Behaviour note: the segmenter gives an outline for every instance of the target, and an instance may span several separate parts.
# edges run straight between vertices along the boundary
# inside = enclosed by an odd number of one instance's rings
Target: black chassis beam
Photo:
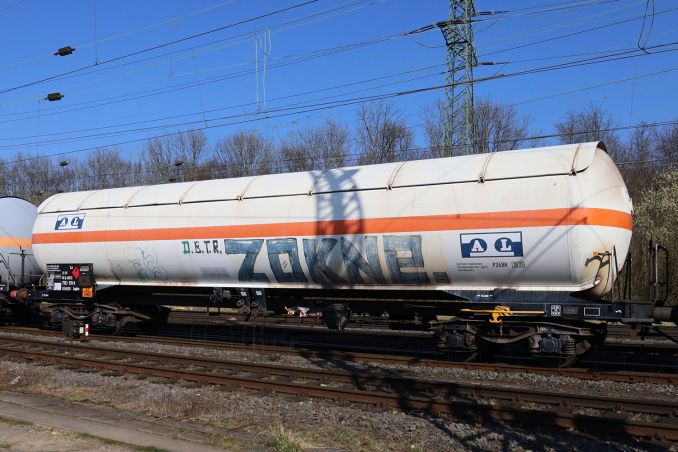
[[[568,292],[534,291],[520,291],[509,289],[497,289],[490,291],[449,291],[452,295],[468,300],[468,309],[475,310],[492,310],[499,306],[508,307],[513,313],[510,317],[514,319],[518,317],[532,320],[567,321],[595,320],[602,321],[613,321],[634,324],[651,324],[655,321],[654,304],[648,301],[616,301],[606,302],[599,300],[588,300],[572,296]],[[476,313],[460,312],[460,317],[482,318],[490,318],[490,313]],[[521,314],[515,311],[540,311],[544,314]]]

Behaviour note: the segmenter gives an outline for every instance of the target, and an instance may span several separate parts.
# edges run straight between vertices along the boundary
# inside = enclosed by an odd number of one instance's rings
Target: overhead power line
[[[361,46],[378,44],[392,39],[409,35],[413,33],[417,33],[429,30],[435,28],[436,24],[432,24],[432,25],[408,32],[384,37],[362,43],[356,43],[354,48],[349,48],[343,49],[337,48],[337,52],[348,50],[352,50]],[[163,88],[147,93],[150,95],[162,94],[164,92],[172,92],[176,90],[173,88]],[[231,76],[227,75],[223,78],[216,77],[210,81],[210,80],[197,81],[193,83],[199,83],[203,82],[209,83],[213,83],[231,78]],[[129,96],[141,95],[137,98],[143,98],[144,91],[136,94],[127,94],[117,98],[121,98]],[[199,85],[188,83],[183,88],[179,86],[179,89],[186,89],[201,85]],[[244,71],[237,74],[233,74],[233,76],[240,76],[249,75],[249,72]],[[280,62],[279,65],[285,66],[291,64],[295,64],[295,62]],[[332,53],[325,55],[310,56],[309,59],[332,55]],[[37,110],[34,111],[18,113],[14,114],[33,114],[37,112]],[[531,45],[536,43],[543,42],[544,40],[533,43],[529,43],[525,45]],[[109,105],[111,102],[106,102],[101,105]],[[302,58],[298,62],[308,61]],[[505,49],[496,52],[506,51],[511,49]],[[502,64],[506,64],[509,62],[502,62]],[[69,111],[76,111],[76,109],[72,109]],[[27,117],[23,119],[34,119]],[[69,107],[75,106],[72,103]],[[274,68],[280,66],[270,67],[268,68]],[[577,2],[581,4],[586,2]],[[94,101],[90,101],[86,103],[91,103]],[[44,111],[40,113],[44,115]],[[129,100],[136,100],[133,98]],[[587,31],[593,30],[592,28]],[[33,102],[34,98],[30,101]],[[639,19],[642,16],[638,16]],[[287,56],[282,58],[288,58]],[[529,59],[524,61],[530,61]],[[78,75],[77,73],[72,75]],[[98,89],[104,89],[103,87]],[[13,113],[8,115],[14,115]],[[1,116],[7,116],[5,115],[0,115]]]
[[[46,137],[119,128],[121,127],[134,126],[173,119],[183,118],[256,105],[256,101],[206,110],[201,110],[189,113],[179,114],[138,121],[81,129],[36,135],[32,135],[8,137],[1,137],[0,141],[7,141],[32,139],[38,139]],[[512,105],[519,105],[585,91],[669,73],[678,71],[678,66],[666,69],[610,81],[557,92],[510,103]],[[272,102],[314,94],[358,85],[423,71],[441,67],[444,65],[434,65],[373,78],[304,92],[299,92],[271,99],[268,101]],[[396,82],[369,88],[367,90],[391,86],[395,84],[421,79],[422,77],[417,77]],[[355,90],[344,94],[356,94],[367,89]],[[432,74],[423,76],[428,77],[441,74],[441,72],[436,72]],[[166,128],[168,125],[158,125],[158,128]],[[327,98],[311,100],[318,101],[327,99]],[[48,142],[39,142],[40,145]],[[207,117],[208,121],[214,120]]]
[[[115,69],[165,57],[171,57],[170,59],[103,78],[86,81],[85,85],[94,84],[99,85],[99,82],[120,77],[144,70],[158,67],[168,63],[172,63],[184,59],[192,59],[201,54],[217,51],[230,46],[251,41],[252,32],[248,31],[234,36],[162,54],[119,64],[104,66],[98,65],[85,72],[75,73],[61,77],[57,80],[62,80],[90,75],[94,73]],[[298,18],[285,22],[277,26],[265,28],[274,33],[278,33],[290,30],[307,24],[334,17],[368,6],[379,0],[352,0],[337,7],[329,8]],[[400,37],[402,34],[396,34],[356,44],[356,49],[360,46],[376,44]],[[0,114],[0,117],[22,114],[36,114],[38,110],[27,111],[7,114]],[[22,103],[26,104],[33,104],[37,99],[33,96]],[[75,91],[65,88],[66,92],[82,92],[82,90]],[[342,51],[341,47],[326,50]],[[291,58],[295,55],[289,55],[277,59]],[[240,67],[250,63],[241,63]],[[176,57],[182,53],[187,55]],[[214,46],[220,43],[224,45]],[[3,104],[5,108],[9,105]],[[248,76],[252,72],[247,72]],[[80,104],[71,104],[71,106]],[[265,30],[261,29],[256,32]]]
[[[242,103],[212,109],[195,111],[190,113],[178,114],[150,119],[90,128],[35,135],[8,137],[0,137],[0,141],[9,141],[23,139],[33,139],[60,135],[109,129],[144,124],[172,119],[176,119],[234,109],[255,106],[257,101]],[[312,94],[316,94],[343,88],[353,87],[359,85],[388,79],[404,75],[412,74],[433,69],[442,69],[444,65],[440,64],[438,65],[428,66],[400,72],[327,87],[308,91],[298,92],[287,95],[269,99],[269,103],[289,99],[295,99]],[[349,95],[378,88],[383,88],[397,84],[421,79],[427,77],[444,74],[443,71],[437,70],[436,72],[422,76],[388,83],[369,88],[364,88],[342,94]],[[312,100],[325,100],[326,98]],[[165,128],[167,126],[163,125],[159,127]],[[213,119],[207,118],[208,122]]]
[[[561,64],[545,66],[530,69],[511,73],[498,74],[492,76],[477,78],[468,82],[459,82],[459,84],[476,83],[503,78],[508,78],[539,73],[554,70],[558,70],[587,65],[595,64],[629,58],[647,56],[636,49],[634,55],[629,55],[625,53],[609,55],[604,58],[598,57],[585,59]],[[61,140],[54,140],[51,142],[68,142],[79,141],[103,136],[120,135],[156,129],[163,129],[169,127],[178,127],[198,123],[203,121],[194,121],[170,124],[166,124],[150,127],[132,130],[126,130],[93,135],[85,137],[78,137]],[[0,146],[0,148],[13,148],[29,146],[35,144],[33,143]],[[237,115],[228,116],[208,119],[208,121],[215,121],[237,117]],[[288,106],[282,109],[303,108],[309,107],[308,104],[302,104],[294,107]],[[677,51],[678,47],[671,49],[658,51],[651,54],[654,55],[669,51]],[[264,112],[258,112],[263,114],[275,111],[282,111],[281,109],[265,110]],[[244,117],[255,115],[257,113],[244,113],[239,116]],[[335,101],[339,103],[354,100],[356,99],[346,99]],[[437,86],[435,89],[443,88],[447,88],[449,84]],[[658,71],[658,73],[669,72],[676,68],[671,68],[664,71]],[[43,141],[38,144],[49,144],[51,141]]]
[[[99,106],[106,106],[114,103],[118,99],[122,102],[144,98],[155,95],[169,93],[239,77],[252,75],[250,69],[208,78],[179,84],[173,86],[140,91],[102,99],[78,103],[67,106],[65,111],[49,112],[53,109],[46,111],[40,110],[41,117],[81,110],[85,108],[72,108],[83,105],[87,105],[101,101],[101,105],[92,105],[92,108]],[[287,55],[276,58],[274,63],[268,66],[267,71],[330,56],[345,52],[383,43],[400,38],[415,32],[420,33],[420,29],[406,33],[398,33],[385,36],[366,41],[356,42],[341,45],[312,51],[302,55]],[[32,115],[37,114],[38,110],[1,114],[0,117],[28,114],[25,118],[18,118],[17,120],[35,119]],[[78,91],[64,90],[67,94],[72,92],[77,94]],[[97,89],[102,90],[109,89],[104,86]],[[249,63],[242,63],[237,66],[245,65]],[[31,104],[36,99],[30,99]],[[1,124],[9,121],[0,121]],[[429,30],[436,28],[432,26]]]
[[[75,47],[80,49],[99,44],[145,31],[170,23],[175,23],[189,17],[205,13],[239,1],[240,0],[228,0],[220,3],[196,10],[158,22],[140,27],[135,29],[122,32],[109,36],[97,39],[96,41],[92,41],[76,44]],[[36,55],[16,61],[0,64],[0,69],[8,68],[35,62],[42,60],[49,59],[53,56],[50,52],[44,54]]]
[[[541,44],[578,35],[601,30],[602,29],[619,25],[643,19],[643,15],[626,19],[606,24],[599,25],[586,29],[561,35],[510,47],[478,55],[482,58],[487,56],[527,47]],[[656,12],[655,16],[678,10],[678,6],[673,8],[666,9]]]
[[[637,44],[638,48],[646,52],[647,52],[646,47],[652,33],[655,17],[656,16],[655,9],[655,0],[646,0],[645,12],[643,18],[641,29],[638,39]],[[648,12],[651,3],[652,7],[652,11],[651,13],[650,24],[648,28],[647,34],[642,45],[641,46],[641,41],[644,35],[647,20]]]
[[[179,127],[211,122],[228,119],[240,118],[267,115],[274,113],[312,107],[331,104],[328,102],[319,102],[327,98],[322,98],[311,101],[317,103],[294,103],[275,108],[271,108],[263,111],[258,110],[249,112],[217,117],[207,118],[200,118],[195,120],[170,124],[161,124],[154,126],[142,127],[73,137],[61,138],[39,141],[38,145],[70,143],[97,138],[130,134],[166,129],[169,127]],[[144,124],[150,122],[156,122],[157,120],[141,121],[115,126],[107,126],[77,131],[65,132],[50,135],[50,134],[22,137],[25,139],[38,138],[48,136],[108,129],[128,125],[133,125]],[[204,112],[199,112],[182,115],[176,115],[169,118],[177,118],[191,116],[197,116],[205,113],[256,105],[256,101],[251,103],[211,110]],[[31,147],[35,145],[35,141],[24,144],[16,144],[0,145],[0,149]],[[424,78],[431,77],[431,74],[401,81],[381,86],[391,86],[395,84],[403,83]],[[286,96],[278,99],[287,99],[297,97],[295,96]],[[338,100],[336,106],[342,106],[342,100]],[[435,75],[439,76],[444,73],[439,71]]]
[[[503,46],[508,42],[514,41],[528,36],[537,35],[553,31],[560,32],[565,29],[585,23],[593,21],[600,23],[605,20],[610,20],[611,14],[631,8],[637,4],[641,4],[644,0],[633,0],[632,2],[613,9],[606,8],[604,11],[599,11],[594,14],[586,15],[578,14],[575,19],[565,22],[560,22],[546,24],[542,24],[536,28],[524,29],[520,27],[517,28],[518,32],[510,35],[504,35],[492,41],[484,43],[483,47],[486,51],[493,48]],[[614,17],[614,20],[629,18],[627,17]]]
[[[271,119],[348,106],[379,100],[382,100],[447,88],[447,84],[377,95],[367,96],[317,104],[283,108],[278,110],[279,114],[270,116],[270,110],[257,113],[249,113],[239,116],[248,118],[237,121],[215,124],[211,124],[186,130],[147,137],[123,141],[50,154],[30,157],[23,160],[34,160],[47,157],[80,153],[103,147],[120,146],[145,141],[149,139],[173,136],[190,131],[214,129]],[[536,68],[531,70],[480,78],[468,82],[475,83],[500,78],[504,78],[540,72],[548,68]],[[577,66],[583,64],[592,64],[582,62],[570,66]],[[554,69],[562,69],[566,66],[561,66]],[[164,124],[164,128],[173,126]],[[546,138],[550,136],[540,136],[539,138]],[[233,115],[227,119],[234,119]]]
[[[617,3],[624,0],[588,0],[584,1],[580,1],[559,3],[548,5],[543,5],[532,7],[498,12],[496,17],[492,17],[485,20],[490,20],[505,19],[529,15],[561,11],[575,9],[583,7],[597,6],[610,3]]]
[[[1,9],[0,8],[0,13],[4,12],[24,2],[26,0],[18,0],[8,5]]]
[[[269,114],[273,112],[285,114],[300,114],[308,111],[295,111],[293,110],[309,108],[313,111],[317,109],[333,108],[389,98],[440,89],[448,89],[449,83],[435,86],[406,91],[354,98],[314,104],[306,104],[284,107],[257,112],[252,112],[207,119],[212,122],[227,119],[234,119],[240,117],[250,117]],[[501,74],[478,78],[469,81],[459,82],[459,84],[476,83],[492,80],[534,74],[544,72],[625,59],[641,56],[650,56],[635,49],[636,54],[632,55],[627,54],[606,56],[605,58],[597,57],[565,63],[534,68],[517,72]],[[169,127],[179,127],[203,122],[203,120],[192,121],[141,128],[89,135],[82,137],[73,137],[60,140],[44,141],[37,144],[47,144],[59,142],[72,142],[106,136],[136,133],[158,129],[165,129]],[[2,145],[0,148],[17,148],[31,146],[36,143]],[[677,51],[678,47],[671,49],[655,52],[649,55],[655,55],[669,51]],[[238,124],[234,123],[217,126],[207,126],[202,129]],[[261,118],[244,121],[249,122],[262,119]]]
[[[147,48],[121,55],[65,72],[12,87],[0,90],[0,94],[2,94],[57,79],[63,76],[81,72],[87,69],[100,65],[108,64],[112,62],[119,61],[134,56],[160,49],[169,46],[208,35],[231,28],[268,17],[296,9],[320,1],[318,0],[309,0],[284,8],[279,9],[253,17],[235,22],[216,28],[152,46]]]

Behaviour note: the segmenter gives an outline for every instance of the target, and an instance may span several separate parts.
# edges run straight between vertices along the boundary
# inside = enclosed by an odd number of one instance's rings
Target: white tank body
[[[0,211],[3,215],[0,224],[0,284],[5,290],[14,288],[37,281],[42,273],[32,253],[32,246],[31,235],[37,215],[37,208],[31,203],[20,198],[12,197],[0,197]]]
[[[491,290],[497,288],[548,291],[586,291],[596,297],[608,292],[627,254],[632,231],[631,202],[620,173],[599,142],[533,149],[308,172],[58,194],[41,204],[33,232],[34,252],[41,266],[54,263],[93,263],[98,285],[144,285],[222,287],[384,289]]]

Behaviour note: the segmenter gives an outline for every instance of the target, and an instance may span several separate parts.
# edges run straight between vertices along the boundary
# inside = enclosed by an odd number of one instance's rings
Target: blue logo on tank
[[[82,229],[85,217],[84,213],[80,214],[71,214],[59,215],[57,218],[54,229],[57,230],[77,230]]]
[[[510,232],[472,233],[464,233],[460,235],[461,254],[463,258],[508,257],[523,257],[523,252],[522,233],[518,231],[512,231]]]

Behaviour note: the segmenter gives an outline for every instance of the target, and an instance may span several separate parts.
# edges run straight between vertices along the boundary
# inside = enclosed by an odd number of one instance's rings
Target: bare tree
[[[513,105],[504,105],[494,103],[488,99],[479,99],[474,106],[475,135],[474,148],[476,152],[494,152],[510,150],[519,148],[521,143],[529,134],[529,116],[520,117]]]
[[[287,136],[281,140],[279,153],[280,157],[281,168],[287,172],[306,171],[314,169],[317,163],[312,146],[306,140],[306,135],[305,131],[297,130],[291,130]]]
[[[145,180],[145,175],[142,170],[140,162],[133,162],[122,157],[119,150],[115,149],[98,148],[88,154],[85,160],[80,162],[76,162],[74,166],[78,168],[78,172],[81,176],[79,185],[79,189],[84,190],[123,187],[143,184]]]
[[[358,111],[358,125],[357,138],[360,155],[358,159],[358,164],[369,164],[391,162],[406,159],[409,155],[413,142],[413,135],[406,122],[402,112],[384,101],[380,101],[361,106]]]
[[[171,137],[163,137],[159,138],[154,138],[147,141],[145,149],[141,156],[141,160],[144,171],[145,178],[145,183],[151,184],[166,183],[176,178],[176,171],[177,153],[173,141]]]
[[[347,126],[334,120],[326,120],[323,125],[313,130],[312,134],[313,138],[312,141],[317,152],[320,162],[319,169],[335,168],[347,165],[349,151],[349,131]]]
[[[347,160],[349,137],[348,127],[332,120],[327,120],[322,125],[293,131],[282,142],[280,150],[282,169],[286,171],[300,171],[316,169],[325,169],[344,166]]]
[[[657,146],[657,137],[655,133],[653,133],[653,128],[648,126],[643,122],[640,127],[633,129],[628,141],[626,152],[625,159],[632,160],[646,161],[654,158],[655,150]]]
[[[652,179],[657,171],[657,167],[653,162],[656,153],[657,143],[657,137],[652,128],[643,124],[641,127],[634,129],[624,146],[617,153],[616,158],[618,163],[628,190],[632,198],[637,198],[645,187],[647,181]]]
[[[578,112],[569,111],[564,120],[557,122],[555,126],[560,136],[560,142],[568,144],[595,141],[603,141],[607,148],[609,154],[616,160],[617,154],[623,152],[623,145],[621,140],[614,129],[617,125],[610,113],[599,106],[593,105],[589,105],[585,110]]]
[[[273,153],[271,144],[256,131],[240,131],[219,141],[215,146],[214,177],[236,177],[271,173],[273,170]]]
[[[191,181],[204,179],[208,177],[204,167],[207,151],[207,138],[203,130],[194,130],[176,135],[174,140],[177,153],[175,164],[181,163],[181,165],[176,167],[178,172],[177,176],[179,181]]]
[[[474,106],[475,135],[474,140],[474,151],[478,153],[504,151],[519,148],[525,141],[525,137],[529,136],[529,117],[519,115],[514,106],[495,103],[488,99],[478,99]],[[444,157],[452,155],[459,155],[461,148],[446,149],[445,144],[445,117],[446,111],[444,103],[439,100],[434,107],[425,108],[422,113],[429,152],[429,157]],[[535,146],[542,144],[531,139],[528,144]]]
[[[207,140],[203,131],[187,131],[170,136],[150,139],[147,143],[141,160],[146,174],[146,182],[151,183],[160,183],[201,179],[206,177],[202,168],[205,158],[205,154],[207,147]]]
[[[662,166],[666,168],[674,168],[678,162],[678,124],[674,124],[658,130],[656,135],[657,141],[657,149],[658,153],[657,157],[663,159]]]
[[[12,176],[11,169],[11,162],[0,158],[0,196],[8,196],[13,194],[15,189],[15,183]]]
[[[433,107],[424,107],[420,113],[424,122],[424,130],[429,150],[425,156],[434,158],[441,157],[446,157],[452,155],[451,152],[444,147],[445,133],[445,118],[446,110],[443,101],[439,99]]]
[[[53,162],[49,158],[33,156],[18,153],[15,157],[8,172],[14,176],[11,195],[21,197],[35,204],[38,204],[51,195],[60,191],[65,191],[63,186],[60,182],[66,180],[70,174],[65,177],[55,172],[58,165]]]

